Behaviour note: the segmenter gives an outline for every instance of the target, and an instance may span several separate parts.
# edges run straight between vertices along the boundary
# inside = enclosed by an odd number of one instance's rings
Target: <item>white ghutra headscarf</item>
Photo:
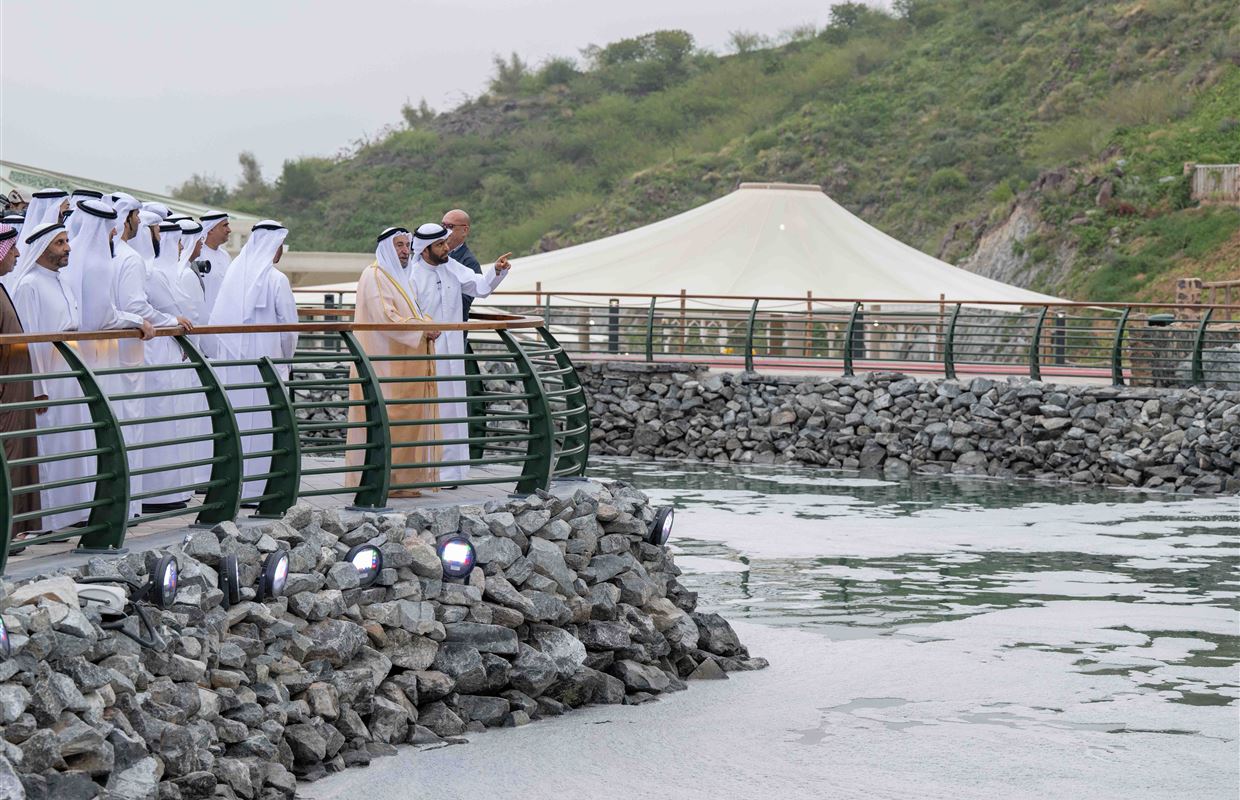
[[[268,276],[274,268],[274,257],[288,235],[288,230],[280,223],[273,220],[264,220],[254,225],[250,237],[226,273],[209,320],[210,325],[234,325],[252,322],[258,309],[268,307],[274,300],[270,293]]]

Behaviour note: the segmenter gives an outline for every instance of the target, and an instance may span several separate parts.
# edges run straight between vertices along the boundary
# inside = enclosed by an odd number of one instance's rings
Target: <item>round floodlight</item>
[[[658,546],[663,546],[668,542],[674,522],[674,508],[666,505],[658,510],[650,527],[647,539],[648,543]]]
[[[475,549],[471,542],[465,536],[455,535],[446,538],[440,541],[438,550],[443,569],[444,576],[451,578],[463,578],[469,575],[473,568],[475,561]]]
[[[364,544],[353,547],[347,554],[347,560],[353,564],[359,576],[359,583],[362,588],[369,587],[375,583],[383,567],[383,558],[380,549],[374,545]]]
[[[219,571],[219,587],[225,595],[225,603],[228,608],[240,602],[241,598],[240,591],[241,587],[240,582],[239,563],[236,555],[227,555],[221,559]]]
[[[151,590],[148,596],[155,605],[162,609],[167,609],[173,604],[178,590],[179,564],[173,555],[165,555],[156,562],[156,566],[151,574]]]
[[[0,660],[7,660],[11,654],[11,644],[7,627],[1,617],[0,620]]]
[[[259,600],[273,599],[282,595],[289,573],[289,556],[287,551],[277,551],[269,555],[265,561],[260,578],[259,593]]]

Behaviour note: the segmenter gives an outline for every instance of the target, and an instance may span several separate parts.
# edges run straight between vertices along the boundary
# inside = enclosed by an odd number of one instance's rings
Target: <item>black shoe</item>
[[[456,490],[460,488],[460,486],[458,485],[453,485],[449,486],[443,487],[444,490]]]
[[[152,514],[175,510],[187,509],[188,505],[184,500],[179,502],[163,503],[146,503],[142,504],[142,512],[145,514]]]

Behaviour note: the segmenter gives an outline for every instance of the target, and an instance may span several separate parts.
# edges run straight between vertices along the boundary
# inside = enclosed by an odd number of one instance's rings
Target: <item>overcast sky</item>
[[[668,27],[691,31],[700,45],[724,52],[731,31],[744,30],[773,35],[802,23],[826,24],[830,5],[824,0],[627,0],[608,4],[579,0],[353,0],[218,0],[194,4],[147,0],[4,0],[0,5],[0,158],[161,193],[196,171],[235,182],[238,151],[253,150],[269,178],[279,174],[283,160],[301,155],[329,155],[399,119],[402,102],[424,98],[440,111],[482,91],[492,71],[492,55],[515,51],[534,65],[556,55],[576,57],[580,48]]]

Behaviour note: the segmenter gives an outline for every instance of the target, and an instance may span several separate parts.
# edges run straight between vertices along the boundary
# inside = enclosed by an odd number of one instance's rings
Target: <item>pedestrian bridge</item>
[[[186,370],[191,378],[178,387],[125,393],[108,392],[109,376],[135,370],[126,368],[92,369],[80,355],[81,343],[137,337],[136,330],[0,336],[0,348],[50,343],[65,360],[63,373],[0,375],[0,386],[39,380],[74,381],[81,395],[57,400],[0,403],[0,412],[12,420],[34,417],[30,412],[52,405],[84,405],[89,421],[77,425],[44,427],[10,422],[0,434],[4,441],[88,430],[94,445],[86,449],[9,458],[0,450],[0,525],[6,545],[0,550],[0,573],[11,553],[51,543],[76,542],[79,553],[118,552],[133,528],[149,531],[192,523],[209,525],[235,519],[244,507],[252,507],[256,516],[279,517],[297,501],[346,503],[363,510],[385,509],[393,496],[459,486],[466,488],[441,499],[464,500],[546,489],[553,479],[584,475],[590,442],[589,408],[573,364],[539,317],[510,314],[475,314],[467,324],[352,324],[348,309],[301,308],[301,324],[199,327],[189,336],[176,329],[160,329],[156,335],[172,337],[184,358],[180,364],[142,366],[140,372]],[[438,331],[466,330],[469,343],[466,355],[391,355],[365,352],[356,334],[367,331]],[[423,369],[418,377],[402,376],[395,362],[436,362],[450,359],[465,360],[464,414],[443,415],[436,396],[387,400],[401,384],[462,380]],[[298,332],[299,346],[291,358],[212,360],[202,354],[213,335]],[[191,409],[160,415],[118,416],[121,402],[170,397],[198,397]],[[14,527],[30,520],[77,510],[86,516],[78,526],[14,541]],[[91,486],[85,502],[19,511],[19,498],[69,486]],[[61,462],[87,463],[90,468],[54,481],[23,482],[16,477],[25,468]],[[187,505],[132,516],[130,507],[177,492],[195,494]],[[401,470],[416,470],[432,479],[440,467],[470,466],[467,479],[397,482]],[[178,436],[153,440],[125,435],[128,428],[174,422]],[[165,477],[158,489],[132,491],[144,475],[162,474],[176,470],[187,478],[171,487]],[[450,461],[428,455],[447,445],[467,445],[469,458]],[[393,419],[388,408],[413,404],[431,409],[414,419]],[[463,424],[467,436],[443,436],[441,429]],[[425,432],[413,442],[399,430],[412,426]],[[251,395],[258,389],[259,402],[239,406],[233,400]],[[244,441],[258,436],[271,444],[258,451]],[[269,465],[255,475],[253,461]],[[142,459],[138,453],[158,453],[162,457]]]

